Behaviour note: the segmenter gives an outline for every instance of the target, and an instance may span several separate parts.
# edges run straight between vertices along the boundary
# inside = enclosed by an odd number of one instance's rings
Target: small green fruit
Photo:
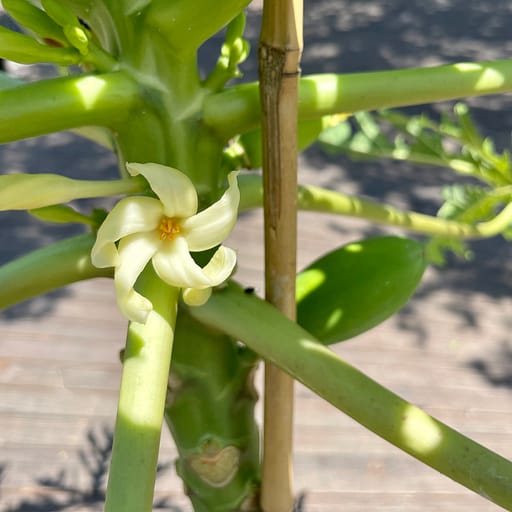
[[[351,338],[374,327],[395,313],[404,306],[418,286],[427,264],[422,243],[411,239],[395,237],[378,237],[351,243],[329,253],[313,263],[297,276],[297,320],[299,324],[325,344],[330,344]]]

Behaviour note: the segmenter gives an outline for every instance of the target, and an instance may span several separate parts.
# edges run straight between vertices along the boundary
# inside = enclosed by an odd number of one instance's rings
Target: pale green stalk
[[[512,510],[512,463],[433,418],[420,409],[402,399],[338,357],[335,353],[320,343],[295,323],[289,320],[270,305],[253,295],[246,294],[236,284],[231,284],[213,295],[205,306],[190,309],[190,314],[198,320],[235,338],[241,340],[250,348],[282,368],[329,402],[364,426],[414,457],[468,488],[508,510]]]
[[[176,318],[176,313],[179,290],[168,286],[158,279],[150,264],[139,280],[139,291],[152,301],[154,309],[149,315],[146,324],[130,323],[128,331],[126,348],[123,359],[123,370],[106,499],[105,512],[151,512],[162,424]]]
[[[448,220],[411,211],[404,211],[385,204],[309,185],[299,185],[298,190],[298,206],[299,210],[334,214],[364,219],[381,224],[403,228],[411,232],[428,235],[464,239],[475,239],[493,237],[503,232],[512,222],[512,204],[508,205],[491,220],[477,223],[473,225],[461,222]],[[240,211],[256,208],[262,206],[263,196],[261,177],[252,175],[244,175],[239,178],[239,186],[241,193]]]
[[[125,123],[132,113],[140,104],[140,94],[139,85],[127,74],[122,71],[95,75],[71,76],[21,85],[8,89],[0,89],[0,105],[2,105],[2,114],[0,118],[0,143],[8,142],[88,125],[108,127],[114,129]]]
[[[87,126],[85,127],[80,127],[73,129],[73,132],[77,134],[109,149],[113,147],[112,137],[108,130],[100,127]],[[20,86],[27,84],[22,80],[11,76],[4,72],[0,71],[0,89],[11,89]]]
[[[95,239],[92,234],[86,234],[54,243],[20,257],[0,267],[0,309],[6,308],[33,297],[75,282],[96,277],[112,277],[113,272],[111,268],[98,269],[92,265],[90,255]]]
[[[141,192],[146,186],[144,180],[140,178],[133,178],[114,180],[77,180],[54,174],[26,174],[20,173],[0,176],[0,211],[15,210],[28,210],[61,203],[65,203],[76,199],[85,198],[102,197]]]
[[[299,120],[319,118],[324,115],[420,104],[466,97],[512,92],[512,59],[487,62],[462,63],[426,68],[420,68],[349,74],[328,74],[305,76],[300,80],[299,97]],[[213,128],[218,134],[227,139],[237,134],[246,132],[257,127],[260,119],[260,110],[257,82],[233,87],[205,99],[204,116],[205,123]]]

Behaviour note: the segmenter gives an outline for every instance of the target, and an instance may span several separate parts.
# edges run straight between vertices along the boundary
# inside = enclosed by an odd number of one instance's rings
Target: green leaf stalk
[[[176,313],[179,290],[164,284],[149,265],[139,280],[138,285],[141,292],[152,301],[154,310],[150,312],[146,324],[130,323],[128,330],[126,347],[123,357],[123,369],[105,507],[105,512],[151,512],[154,489],[161,432],[176,318]]]
[[[112,269],[98,269],[92,265],[90,254],[95,240],[93,234],[87,234],[68,239],[48,245],[3,265],[0,269],[0,309],[6,308],[28,299],[81,280],[99,277],[112,277],[113,273]]]
[[[465,97],[510,92],[512,91],[512,59],[486,62],[462,63],[425,68],[418,68],[348,74],[328,74],[304,76],[300,81],[299,90],[299,120],[314,119],[328,114],[345,113],[435,102]],[[258,93],[258,83],[250,83],[231,87],[205,100],[204,113],[205,123],[227,139],[236,134],[244,133],[258,126],[260,113]]]
[[[272,361],[323,398],[367,428],[424,463],[507,510],[512,510],[512,462],[489,450],[428,415],[423,411],[399,397],[344,361],[296,324],[292,322],[267,303],[253,295],[245,294],[240,287],[233,283],[212,296],[209,302],[203,306],[190,309],[190,315],[212,328],[221,330],[230,336],[241,340],[250,348],[266,359]]]

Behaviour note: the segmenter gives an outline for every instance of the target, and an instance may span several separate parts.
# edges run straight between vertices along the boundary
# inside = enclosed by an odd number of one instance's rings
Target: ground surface
[[[120,372],[117,355],[124,342],[125,323],[116,310],[111,283],[101,280],[77,284],[0,313],[0,512],[101,511],[102,492]],[[512,248],[499,240],[474,244],[475,261],[452,263],[444,270],[430,269],[414,300],[400,314],[369,333],[334,348],[338,353],[363,371],[448,424],[507,457],[512,458],[512,346],[510,342],[512,302]],[[512,8],[507,2],[453,1],[313,1],[306,3],[304,72],[360,71],[481,59],[504,58],[510,54],[509,30]],[[410,512],[469,510],[487,512],[500,509],[425,467],[368,432],[302,387],[297,385],[295,469],[296,491],[305,493],[303,509],[309,512],[403,511]],[[449,183],[450,175],[438,171],[388,163],[353,164],[342,158],[327,157],[315,147],[301,157],[301,180],[432,212],[436,210],[440,179]],[[115,173],[111,155],[63,133],[0,147],[0,171],[61,172],[77,177],[96,169],[99,177]],[[364,222],[310,214],[300,214],[300,266],[329,249],[362,236],[384,232]],[[69,234],[69,228],[42,227],[25,214],[0,215],[0,262],[5,262],[22,253]],[[244,215],[229,243],[239,251],[239,280],[262,291],[261,215]],[[491,97],[472,101],[481,130],[494,136],[500,145],[508,145],[512,120],[511,98]],[[157,489],[158,499],[167,499],[167,510],[189,511],[172,464],[176,452],[166,432],[162,441],[162,470]],[[250,36],[257,37],[258,19],[254,10],[249,19]],[[203,50],[202,61],[205,67],[214,56],[214,45]],[[15,72],[33,76],[36,71],[17,67]],[[254,76],[254,62],[246,66],[247,76]],[[85,210],[91,203],[79,203]]]

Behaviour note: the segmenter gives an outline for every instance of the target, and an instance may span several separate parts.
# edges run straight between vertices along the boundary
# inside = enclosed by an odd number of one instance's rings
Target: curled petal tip
[[[125,317],[134,322],[145,324],[150,313],[153,309],[152,303],[147,299],[133,290],[126,295],[117,294],[117,302],[119,308]]]
[[[111,244],[103,245],[97,241],[94,245],[91,252],[91,261],[94,266],[98,268],[116,267],[120,262],[119,254],[114,243]]]
[[[183,290],[183,299],[186,304],[190,306],[200,306],[206,303],[210,297],[212,292],[212,288],[199,289],[187,288]]]

